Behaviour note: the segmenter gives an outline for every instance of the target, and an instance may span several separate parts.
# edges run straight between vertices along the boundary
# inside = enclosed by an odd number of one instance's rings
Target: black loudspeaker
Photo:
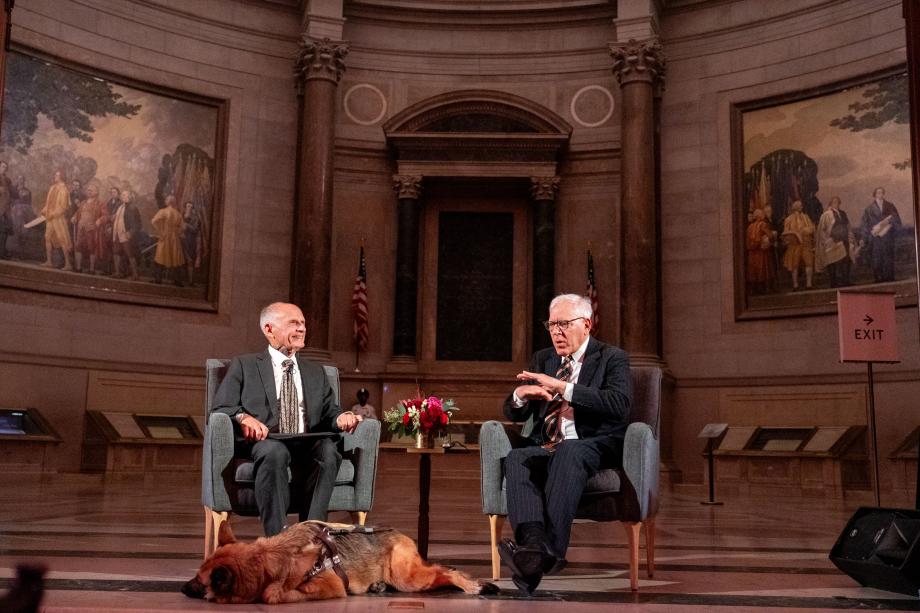
[[[911,510],[862,507],[856,511],[831,550],[830,559],[838,568],[864,586],[916,596],[920,595],[920,511]]]

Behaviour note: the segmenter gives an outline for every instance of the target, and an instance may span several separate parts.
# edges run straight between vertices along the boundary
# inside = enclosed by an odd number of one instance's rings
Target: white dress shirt
[[[574,385],[578,378],[580,373],[584,355],[590,340],[590,334],[578,349],[570,355],[573,361],[572,368],[572,372],[569,378],[562,395],[563,400],[567,403],[571,402],[573,395]],[[566,416],[571,414],[571,410],[565,407],[562,412],[562,428],[566,439],[578,439],[574,419],[570,419]],[[512,400],[516,407],[520,408],[526,404],[526,401],[519,399],[514,392]]]
[[[573,362],[573,370],[562,396],[567,405],[572,400],[574,384],[578,379],[581,369],[584,356],[590,337],[590,335],[577,350],[571,354]],[[574,415],[570,407],[566,406],[562,412],[562,428],[565,439],[577,439],[578,437],[575,427]]]
[[[271,358],[275,384],[276,396],[280,401],[280,394],[284,369],[281,362],[288,359],[292,359],[294,363],[293,372],[294,382],[298,399],[298,432],[304,432],[303,415],[303,400],[304,396],[298,362],[296,358],[296,354],[290,358],[271,346],[270,345],[268,350]]]

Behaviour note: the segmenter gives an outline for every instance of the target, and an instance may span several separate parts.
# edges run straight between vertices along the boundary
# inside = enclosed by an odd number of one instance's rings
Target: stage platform
[[[185,475],[177,479],[160,474],[144,482],[105,480],[101,476],[74,474],[43,477],[5,474],[0,479],[4,499],[0,507],[0,592],[7,590],[17,562],[39,563],[49,568],[43,610],[49,613],[115,611],[430,611],[551,612],[564,606],[567,613],[595,611],[615,605],[622,611],[663,612],[693,611],[886,610],[919,610],[918,599],[861,587],[833,567],[826,556],[857,504],[828,499],[726,498],[724,506],[701,506],[705,490],[683,487],[676,493],[663,492],[662,509],[658,520],[656,574],[651,580],[641,571],[639,593],[629,592],[625,532],[619,524],[578,523],[574,528],[568,567],[561,576],[546,578],[533,598],[525,599],[507,579],[499,582],[503,592],[496,596],[472,597],[453,592],[420,595],[395,593],[355,596],[339,601],[272,606],[221,606],[186,598],[178,590],[199,566],[203,548],[203,516],[198,479]],[[480,513],[478,455],[445,455],[434,458],[431,494],[431,558],[483,578],[490,576],[488,519]],[[415,537],[417,516],[417,458],[399,450],[381,451],[376,499],[367,523],[394,527]],[[260,533],[256,519],[233,517],[233,524],[239,538],[252,539]],[[336,514],[330,520],[345,521],[348,516]]]

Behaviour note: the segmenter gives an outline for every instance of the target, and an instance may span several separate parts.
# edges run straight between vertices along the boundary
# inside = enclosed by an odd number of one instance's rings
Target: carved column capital
[[[659,87],[663,82],[665,71],[665,57],[661,46],[657,39],[653,38],[645,41],[638,41],[632,39],[625,43],[612,43],[609,50],[614,62],[612,70],[621,85],[637,81],[644,81]]]
[[[419,199],[421,193],[423,177],[410,175],[393,175],[392,178],[394,182],[394,190],[396,191],[398,199]]]
[[[343,41],[332,41],[328,38],[317,40],[305,35],[300,44],[295,66],[295,73],[301,81],[316,79],[330,80],[337,85],[345,70],[344,58],[348,53],[348,44]]]
[[[560,184],[560,177],[554,176],[552,177],[531,177],[531,195],[534,200],[555,200]]]

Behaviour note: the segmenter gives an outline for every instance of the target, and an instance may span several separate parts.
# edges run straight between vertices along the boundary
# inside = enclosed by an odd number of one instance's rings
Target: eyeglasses
[[[568,320],[550,321],[544,321],[543,325],[547,331],[551,331],[555,328],[557,328],[561,331],[566,331],[569,327],[571,323],[576,321],[580,319],[587,319],[584,317],[578,317],[573,319]]]

